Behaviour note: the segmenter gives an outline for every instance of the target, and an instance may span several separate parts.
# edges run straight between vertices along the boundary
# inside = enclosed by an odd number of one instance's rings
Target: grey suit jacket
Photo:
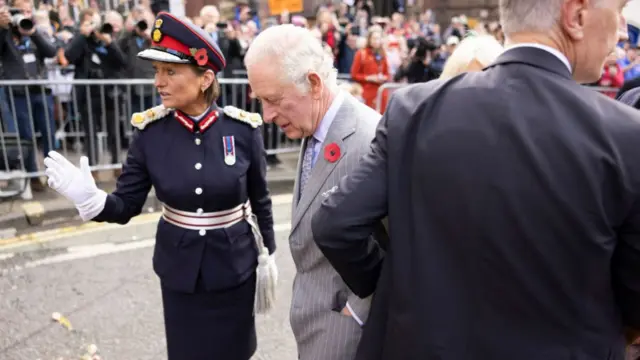
[[[326,197],[333,191],[341,178],[349,173],[368,149],[381,115],[360,102],[348,94],[344,93],[344,99],[328,131],[303,193],[299,197],[299,180],[306,140],[302,143],[294,192],[290,248],[297,272],[294,281],[290,316],[291,326],[296,339],[300,360],[350,360],[354,358],[361,334],[361,327],[354,318],[341,314],[340,310],[348,304],[358,318],[364,322],[368,317],[370,298],[362,299],[353,294],[317,247],[312,237],[311,222],[312,215]],[[324,146],[335,142],[340,148],[340,158],[332,163],[324,158]]]

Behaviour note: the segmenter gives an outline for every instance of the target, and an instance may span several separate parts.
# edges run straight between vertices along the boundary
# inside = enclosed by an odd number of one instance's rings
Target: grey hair
[[[500,0],[499,4],[500,20],[505,37],[514,33],[523,32],[546,32],[552,29],[559,21],[562,7],[565,0]],[[593,0],[592,6],[601,6],[603,2],[602,0]]]
[[[564,0],[499,0],[499,6],[500,18],[503,31],[506,36],[514,33],[523,32],[546,32],[552,29],[558,21]]]
[[[124,24],[124,20],[121,14],[114,10],[110,10],[112,11],[107,11],[105,15],[105,22],[107,22],[111,24],[112,25],[117,25],[117,27],[122,28]],[[113,23],[115,22],[116,24]]]
[[[318,74],[328,89],[337,90],[337,72],[333,65],[333,57],[325,51],[321,43],[309,30],[289,24],[272,26],[263,31],[253,40],[244,58],[245,65],[248,69],[253,65],[267,61],[278,61],[280,66],[277,71],[282,74],[284,80],[294,84],[303,92],[309,91],[310,86],[307,75],[312,71]]]
[[[211,13],[213,13],[218,16],[220,16],[220,14],[218,8],[214,5],[206,5],[202,7],[199,14],[200,17],[203,17]]]

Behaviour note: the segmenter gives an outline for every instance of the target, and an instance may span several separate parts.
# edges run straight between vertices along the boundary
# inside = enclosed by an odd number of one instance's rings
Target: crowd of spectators
[[[82,79],[99,80],[122,79],[151,79],[154,73],[149,63],[138,59],[135,54],[151,45],[151,29],[154,17],[159,9],[146,0],[104,11],[97,0],[82,2],[78,0],[58,1],[56,6],[49,1],[42,1],[36,6],[29,0],[0,0],[0,79],[11,80],[39,79],[51,81],[49,85],[42,87],[0,87],[0,117],[3,133],[19,133],[21,139],[35,139],[34,134],[39,133],[38,142],[44,152],[60,146],[61,134],[84,133],[83,140],[65,139],[84,150],[93,165],[101,161],[97,134],[104,133],[111,163],[119,163],[127,143],[127,121],[131,113],[156,105],[159,101],[152,86],[62,86],[59,80]],[[501,50],[500,45],[504,39],[499,23],[483,10],[472,18],[462,14],[446,20],[437,18],[431,9],[409,14],[397,12],[389,16],[378,16],[371,0],[334,1],[318,8],[315,16],[307,18],[286,13],[268,18],[258,18],[256,10],[240,0],[224,8],[207,4],[190,20],[207,31],[219,45],[227,60],[227,68],[218,76],[226,78],[244,77],[243,57],[256,35],[263,29],[272,25],[288,23],[310,29],[333,57],[343,88],[373,108],[383,112],[388,93],[378,91],[383,84],[424,82],[461,71],[459,65],[448,61],[456,49],[464,47],[471,36],[491,40],[475,42],[487,55],[475,65],[479,68],[488,65]],[[609,88],[619,88],[640,77],[640,60],[637,44],[623,43],[605,64],[602,77],[596,85]],[[260,111],[250,97],[250,89],[243,90],[222,88],[221,102],[243,107],[251,111]],[[281,135],[273,129],[265,129],[266,148],[276,148],[282,141]],[[36,153],[25,159],[26,171],[36,171],[38,163]],[[269,166],[279,166],[277,156],[268,156]],[[39,181],[35,179],[32,185],[36,190],[44,188]],[[617,91],[611,90],[604,93],[613,97]],[[464,63],[471,70],[473,64]]]

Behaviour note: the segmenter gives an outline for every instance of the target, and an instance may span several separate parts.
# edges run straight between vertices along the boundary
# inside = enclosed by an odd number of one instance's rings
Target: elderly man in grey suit
[[[368,317],[370,298],[362,299],[354,295],[315,245],[311,229],[311,216],[325,198],[335,190],[339,180],[352,169],[369,146],[381,116],[348,94],[338,89],[333,60],[309,30],[289,25],[268,28],[254,40],[245,57],[249,81],[254,95],[260,99],[263,109],[263,117],[266,123],[276,123],[290,139],[303,139],[294,194],[290,247],[297,271],[294,282],[290,318],[292,329],[296,339],[300,360],[353,360],[361,334],[361,327]]]

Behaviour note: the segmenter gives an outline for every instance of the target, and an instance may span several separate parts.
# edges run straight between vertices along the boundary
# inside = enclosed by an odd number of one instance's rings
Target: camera
[[[414,56],[413,61],[418,61],[422,62],[429,56],[433,56],[433,52],[439,47],[433,41],[423,38],[419,38],[415,39],[411,39],[407,41],[407,45],[410,50],[415,48],[415,52]]]
[[[146,31],[148,29],[148,25],[146,21],[144,20],[140,20],[136,25],[137,28],[141,31]]]
[[[34,22],[29,18],[25,17],[22,10],[13,8],[9,10],[11,17],[11,21],[13,25],[18,27],[24,30],[28,31],[32,30],[34,26]]]
[[[99,33],[111,35],[111,33],[112,35],[114,30],[112,25],[108,23],[104,23],[101,28]]]
[[[216,25],[218,29],[223,30],[227,29],[228,26],[227,22],[218,22]]]

